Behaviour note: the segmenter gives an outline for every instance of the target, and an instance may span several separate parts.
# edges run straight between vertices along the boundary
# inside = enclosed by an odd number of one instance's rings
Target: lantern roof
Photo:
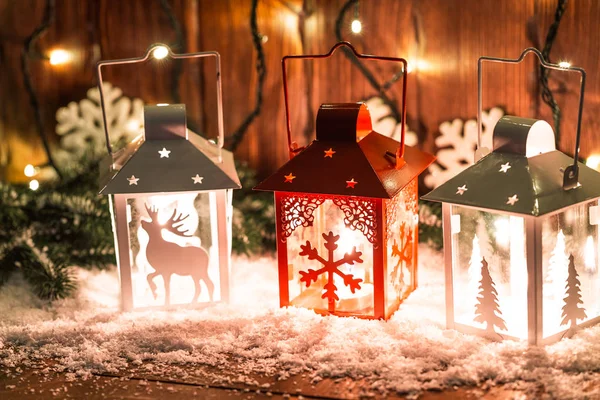
[[[574,164],[574,159],[559,151],[554,150],[554,135],[549,125],[541,127],[551,132],[540,132],[540,125],[534,120],[507,116],[499,121],[494,131],[494,151],[421,198],[428,200],[534,216],[541,216],[573,205],[600,197],[600,173],[579,162],[578,186],[566,191],[563,186],[564,170]],[[543,146],[540,138],[552,142]]]
[[[195,134],[189,135],[186,124],[184,105],[160,106],[148,106],[144,107],[145,134],[134,141],[113,156],[106,156],[101,165],[100,194],[127,194],[218,190],[227,189],[237,189],[241,187],[235,167],[232,153],[218,148],[215,144]]]
[[[370,116],[364,104],[360,103],[343,104],[322,105],[317,116],[317,131],[315,140],[268,178],[255,187],[256,190],[291,192],[381,198],[392,198],[405,186],[422,172],[434,161],[436,157],[406,145],[404,153],[404,165],[397,169],[395,155],[400,145],[397,141],[372,130]]]

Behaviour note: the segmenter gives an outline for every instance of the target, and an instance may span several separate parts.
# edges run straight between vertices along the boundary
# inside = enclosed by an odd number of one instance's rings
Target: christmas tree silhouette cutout
[[[493,281],[490,275],[487,262],[483,256],[481,263],[481,280],[480,280],[478,301],[475,307],[475,322],[486,323],[486,330],[490,332],[495,332],[494,326],[502,330],[507,330],[506,328],[505,321],[501,318],[502,314],[499,308],[499,305],[497,297],[498,294]]]
[[[575,267],[573,254],[569,256],[568,276],[565,288],[566,289],[563,308],[562,306],[562,319],[561,326],[564,325],[570,324],[569,328],[573,328],[576,324],[577,320],[581,320],[587,318],[587,316],[584,308],[578,306],[584,302],[581,297],[580,282],[578,276],[579,276]]]

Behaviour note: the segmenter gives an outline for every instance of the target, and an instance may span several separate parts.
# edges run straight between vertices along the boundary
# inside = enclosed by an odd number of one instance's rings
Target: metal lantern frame
[[[290,160],[275,173],[257,186],[256,190],[274,191],[280,297],[280,306],[298,305],[290,297],[291,267],[288,257],[290,236],[298,229],[314,227],[320,234],[326,223],[330,223],[332,218],[324,216],[323,207],[335,207],[343,213],[344,229],[356,232],[370,244],[367,256],[372,262],[371,273],[373,295],[369,313],[339,310],[331,297],[324,308],[308,307],[323,315],[351,316],[369,319],[387,319],[397,310],[400,304],[417,286],[418,202],[418,175],[433,161],[435,157],[404,145],[406,106],[407,62],[402,58],[376,56],[359,54],[349,42],[339,42],[326,54],[284,56],[282,66],[288,146]],[[400,143],[373,131],[369,112],[363,103],[323,104],[316,117],[317,137],[309,146],[299,147],[292,139],[286,65],[293,59],[328,59],[340,48],[357,58],[401,63],[403,75],[401,137]],[[412,213],[414,220],[410,222],[412,243],[404,248],[412,262],[410,266],[410,287],[392,302],[389,284],[393,264],[388,255],[392,246],[388,244],[394,234],[390,228],[400,212]],[[313,257],[300,266],[315,266]],[[357,142],[358,131],[368,133]],[[284,175],[297,170],[298,179],[292,175]],[[350,169],[354,175],[344,180]],[[324,250],[322,244],[313,249]],[[357,177],[358,186],[352,185]],[[327,292],[325,284],[323,298]],[[314,291],[316,297],[322,294]]]
[[[457,250],[453,238],[454,231],[461,223],[453,221],[453,207],[492,214],[498,216],[523,217],[526,262],[527,340],[532,345],[546,344],[560,339],[574,327],[570,326],[559,332],[544,337],[543,312],[544,303],[543,288],[542,229],[544,221],[573,207],[583,205],[597,207],[600,196],[600,174],[577,161],[579,149],[586,73],[582,68],[552,64],[545,61],[540,51],[534,48],[526,48],[517,59],[489,57],[480,57],[478,63],[478,140],[474,164],[422,198],[426,200],[442,202],[445,268],[445,279],[446,323],[448,328],[470,333],[480,334],[494,338],[519,339],[507,334],[489,335],[489,321],[486,330],[460,323],[455,319],[454,260]],[[482,119],[482,67],[484,62],[518,64],[530,53],[536,55],[543,67],[555,70],[579,73],[581,77],[576,144],[573,159],[558,151],[554,151],[527,159],[524,152],[525,143],[521,135],[529,129],[527,120],[514,117],[505,117],[508,124],[513,123],[513,127],[500,132],[494,131],[494,147],[498,149],[504,146],[500,141],[508,142],[512,139],[518,143],[509,145],[504,151],[490,153],[488,149],[481,147]],[[511,178],[513,184],[533,185],[533,197],[529,194],[519,203],[509,202],[503,203],[497,198],[499,189],[480,189],[471,198],[462,194],[475,190],[471,183],[485,180],[486,173],[508,161],[514,172],[519,174],[520,179]],[[580,323],[575,327],[586,327],[600,322],[600,316]],[[554,187],[554,194],[538,199],[537,195]],[[506,188],[505,181],[489,182],[499,188]],[[557,179],[560,172],[563,179]],[[559,172],[559,166],[564,166]],[[511,190],[518,190],[511,186]]]
[[[193,194],[198,195],[208,193],[212,211],[213,205],[216,215],[218,253],[219,283],[220,302],[229,302],[229,278],[231,266],[232,190],[241,188],[231,153],[223,149],[224,143],[224,134],[220,54],[213,51],[176,54],[168,46],[157,44],[150,47],[142,57],[100,61],[97,65],[97,76],[108,155],[102,166],[109,170],[108,175],[101,178],[102,189],[100,193],[109,195],[121,289],[121,310],[128,311],[147,307],[135,307],[134,302],[132,275],[133,260],[131,256],[127,200],[144,198],[150,196]],[[216,143],[192,134],[189,138],[185,118],[185,105],[168,105],[164,107],[146,107],[144,116],[146,135],[149,129],[162,130],[165,134],[157,133],[158,140],[146,140],[142,137],[138,137],[122,149],[115,151],[111,142],[107,120],[102,68],[109,66],[144,63],[152,57],[154,51],[160,47],[167,49],[165,57],[176,60],[189,59],[214,58],[216,63],[216,86],[218,139]],[[132,164],[136,164],[138,168],[154,169],[160,173],[155,184],[138,189],[138,183],[133,187],[125,187],[123,182],[115,183],[119,175]],[[149,159],[139,160],[147,146],[154,152],[168,142],[182,151],[183,157],[174,157],[175,171],[168,168],[156,169],[156,162]],[[177,166],[193,166],[195,171],[208,174],[203,178],[201,189],[191,184],[180,179],[174,177]],[[181,136],[180,140],[164,140],[175,134]],[[165,308],[162,306],[151,306],[151,308]],[[193,184],[199,183],[195,179]]]

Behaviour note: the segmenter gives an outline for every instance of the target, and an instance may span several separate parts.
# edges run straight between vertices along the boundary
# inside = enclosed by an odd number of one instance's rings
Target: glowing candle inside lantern
[[[593,238],[590,234],[587,238],[586,244],[584,250],[584,265],[586,271],[592,273],[596,271],[594,242]]]
[[[334,274],[334,283],[337,288],[336,294],[338,295],[339,299],[336,309],[340,311],[349,311],[365,309],[373,305],[373,285],[369,283],[365,283],[365,271],[373,266],[364,262],[365,256],[365,243],[366,239],[361,232],[347,228],[342,220],[336,226],[333,232],[339,235],[340,239],[337,243],[338,247],[335,251],[336,258],[341,258],[343,255],[352,253],[354,249],[363,253],[363,263],[345,264],[340,267],[341,272],[352,275],[356,278],[364,280],[360,283],[361,288],[353,292],[344,282],[343,278],[337,274]]]

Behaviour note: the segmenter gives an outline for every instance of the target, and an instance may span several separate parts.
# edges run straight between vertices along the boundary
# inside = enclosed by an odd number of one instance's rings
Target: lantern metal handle
[[[221,160],[221,152],[224,145],[224,131],[223,114],[222,95],[221,72],[220,54],[215,51],[198,52],[178,54],[173,52],[168,46],[161,44],[156,44],[149,47],[146,53],[141,57],[101,61],[97,63],[97,73],[98,83],[104,128],[106,140],[106,144],[109,155],[113,156],[113,150],[109,135],[105,105],[105,100],[101,67],[116,65],[141,63],[147,61],[156,49],[162,47],[167,50],[167,55],[163,58],[169,57],[173,59],[179,59],[215,57],[216,61],[216,85],[217,105],[218,141],[216,145],[218,149],[218,159]]]
[[[338,48],[342,47],[346,47],[358,58],[363,59],[385,61],[398,62],[403,64],[403,81],[402,94],[401,125],[401,138],[399,147],[396,154],[397,161],[402,159],[404,154],[405,140],[406,101],[407,73],[407,61],[403,58],[382,56],[368,55],[358,53],[351,43],[344,41],[340,41],[333,46],[328,53],[324,54],[310,55],[287,55],[282,58],[283,83],[287,131],[288,146],[291,157],[305,148],[304,147],[296,148],[292,142],[291,131],[291,125],[289,108],[287,79],[286,66],[286,61],[293,59],[322,59],[331,57]]]
[[[583,68],[549,63],[545,60],[543,55],[538,49],[530,47],[525,49],[517,59],[502,58],[483,56],[478,59],[478,102],[477,125],[478,131],[477,142],[476,161],[478,161],[478,155],[483,156],[482,151],[485,152],[481,145],[482,127],[482,65],[484,61],[491,62],[513,64],[517,64],[521,62],[527,54],[531,53],[535,54],[543,67],[553,70],[578,72],[581,76],[580,83],[580,88],[579,105],[577,122],[576,139],[573,164],[565,169],[563,180],[563,189],[568,190],[574,188],[578,185],[578,159],[580,143],[582,118],[586,77],[586,73]]]

